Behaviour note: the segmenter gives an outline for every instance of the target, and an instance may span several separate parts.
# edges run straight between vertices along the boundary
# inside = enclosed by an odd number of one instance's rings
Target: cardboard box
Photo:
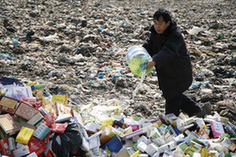
[[[146,128],[142,128],[140,129],[135,131],[123,136],[122,137],[123,140],[127,140],[139,135],[141,135],[147,132],[147,128],[149,127],[144,127]]]
[[[148,145],[146,150],[145,150],[147,154],[149,154],[151,156],[157,152],[158,151],[158,147],[153,143],[152,143]]]
[[[43,120],[44,120],[44,119],[43,115],[39,112],[38,113],[34,115],[31,119],[27,121],[28,124],[36,126],[38,124]]]
[[[50,128],[45,125],[46,124],[41,123],[39,127],[35,130],[33,135],[37,138],[41,140],[42,140],[47,136],[50,131]]]
[[[20,157],[25,156],[29,154],[30,154],[29,147],[26,145],[21,147],[17,149],[16,149],[13,151],[14,157]]]
[[[119,151],[123,146],[123,144],[119,136],[117,136],[117,135],[113,137],[110,141],[105,144],[105,145],[101,148],[105,150],[106,148],[113,152],[117,152],[115,153],[119,152]]]
[[[210,139],[210,138],[207,133],[206,133],[204,129],[200,129],[198,133],[197,132],[198,138],[203,139]]]
[[[213,121],[211,122],[210,123],[211,127],[214,138],[218,138],[219,137],[223,134],[225,133],[223,127],[222,123],[217,121]]]
[[[110,132],[110,129],[105,128],[102,133],[100,137],[100,142],[102,146],[108,142],[108,141],[112,139],[112,138],[113,137],[109,136]]]
[[[55,118],[53,113],[49,113],[44,116],[46,123],[47,126],[51,126],[54,122],[55,124]]]
[[[22,127],[16,138],[16,142],[17,142],[27,145],[29,141],[33,134],[34,130],[26,127]]]
[[[131,157],[139,157],[141,153],[138,149],[137,151],[130,156]]]
[[[13,135],[14,134],[20,130],[20,126],[16,123],[14,122],[12,116],[11,118],[10,114],[3,114],[5,115],[0,115],[0,125],[2,129],[3,129],[5,133],[9,135]]]
[[[15,112],[16,115],[25,119],[25,120],[29,120],[34,117],[34,116],[40,112],[41,111],[39,111],[26,103],[22,101],[21,101]]]
[[[34,152],[30,154],[25,157],[38,157],[38,155]]]
[[[26,103],[35,108],[38,109],[41,107],[42,107],[42,99],[40,98],[32,97],[30,98],[23,98],[22,101],[26,102]]]
[[[52,103],[56,103],[56,102],[64,105],[67,106],[68,102],[68,96],[66,95],[52,95]]]
[[[132,155],[136,152],[135,151],[133,147],[128,147],[129,148],[126,148],[127,151],[130,157]]]
[[[29,87],[23,86],[25,87],[21,86],[17,86],[13,85],[9,88],[8,88],[7,92],[5,94],[6,96],[19,100],[23,100],[21,99],[26,98],[33,97],[31,88]]]
[[[122,149],[115,155],[118,157],[129,157],[130,156],[127,151],[127,150],[128,147],[132,147],[133,146],[133,142],[131,140],[127,140],[125,144],[126,145],[123,145]]]
[[[141,152],[145,152],[145,151],[147,148],[147,144],[143,142],[139,142],[137,146],[137,147]]]
[[[11,114],[14,114],[16,107],[19,103],[20,102],[16,99],[10,98],[11,97],[2,96],[4,97],[0,97],[0,109]]]
[[[1,139],[0,142],[0,150],[2,154],[3,155],[4,155],[8,156],[13,157],[13,155],[10,149],[9,142],[9,140],[7,139]]]
[[[52,132],[59,133],[64,133],[64,132],[66,129],[68,125],[68,123],[55,123],[51,125],[51,128]]]
[[[45,148],[44,144],[45,145],[43,142],[38,139],[34,137],[32,137],[28,143],[28,146],[31,153],[35,152],[38,156],[42,154],[42,152],[43,154],[45,150],[44,146]]]

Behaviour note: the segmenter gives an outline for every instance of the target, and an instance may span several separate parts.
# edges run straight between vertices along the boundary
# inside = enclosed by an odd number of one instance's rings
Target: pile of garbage
[[[144,81],[142,87],[133,101],[127,101],[132,97],[132,93],[140,79],[132,74],[126,63],[125,56],[128,49],[134,45],[143,44],[150,34],[149,29],[152,24],[152,15],[157,8],[162,7],[170,10],[184,36],[192,60],[194,75],[194,81],[191,88],[186,94],[200,104],[209,103],[220,115],[228,117],[236,125],[235,102],[236,98],[235,91],[235,78],[236,74],[234,69],[235,61],[235,39],[236,35],[234,10],[235,2],[218,0],[196,3],[196,1],[141,1],[106,1],[74,0],[28,1],[24,0],[18,1],[9,0],[1,2],[0,11],[0,76],[13,76],[21,80],[26,84],[30,81],[37,81],[45,85],[51,94],[65,94],[78,104],[86,104],[93,103],[102,104],[111,99],[116,99],[130,106],[132,114],[140,113],[144,116],[157,116],[163,113],[165,103],[161,92],[158,88],[157,78],[154,70]]]
[[[230,122],[228,118],[220,116],[216,111],[213,115],[208,115],[202,118],[196,117],[189,117],[182,112],[177,118],[174,114],[156,117],[155,119],[145,118],[135,115],[125,115],[124,112],[126,108],[113,99],[106,103],[108,104],[100,105],[91,104],[87,105],[78,105],[68,101],[68,95],[52,95],[44,89],[45,86],[36,82],[25,84],[16,79],[1,77],[0,113],[0,151],[2,155],[18,157],[25,156],[29,157],[46,156],[86,156],[93,157],[97,156],[102,157],[116,156],[121,157],[146,157],[150,156],[154,157],[163,156],[235,156],[236,144],[236,126]]]

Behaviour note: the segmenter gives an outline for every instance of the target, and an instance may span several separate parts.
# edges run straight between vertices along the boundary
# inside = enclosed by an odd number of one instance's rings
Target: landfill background
[[[211,103],[212,113],[217,112],[220,116],[228,118],[232,125],[236,125],[236,84],[235,75],[236,55],[235,51],[236,47],[236,2],[223,0],[190,1],[184,0],[177,1],[147,0],[138,1],[108,0],[99,1],[85,0],[55,0],[45,1],[21,0],[17,1],[9,0],[2,0],[0,9],[0,77],[13,77],[25,84],[35,81],[46,86],[44,90],[53,95],[68,95],[68,101],[78,106],[112,106],[116,105],[122,107],[122,113],[126,116],[137,116],[146,119],[155,119],[164,114],[165,102],[159,89],[155,70],[148,74],[133,100],[131,94],[141,79],[132,74],[126,62],[125,56],[128,48],[135,45],[142,45],[148,37],[149,29],[152,24],[152,16],[156,9],[162,7],[169,10],[180,28],[191,56],[194,80],[192,85],[186,93],[199,104]]]

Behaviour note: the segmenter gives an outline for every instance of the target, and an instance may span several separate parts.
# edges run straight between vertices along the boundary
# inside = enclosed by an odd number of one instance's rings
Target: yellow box
[[[66,95],[53,95],[52,98],[52,102],[55,103],[56,102],[64,105],[67,106],[68,102],[68,96]]]
[[[138,149],[135,153],[130,156],[131,157],[138,157],[139,155],[140,153],[141,155],[141,151],[139,150]]]
[[[209,155],[209,150],[207,148],[203,148],[201,152],[201,157],[208,157]]]
[[[21,143],[27,145],[32,136],[34,132],[34,130],[30,128],[25,127],[23,126],[18,134],[16,138],[16,142]]]

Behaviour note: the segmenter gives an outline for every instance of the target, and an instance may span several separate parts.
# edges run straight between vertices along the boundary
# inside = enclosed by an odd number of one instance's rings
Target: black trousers
[[[166,98],[166,114],[173,113],[177,116],[178,116],[181,111],[185,112],[186,113],[190,116],[192,116],[197,113],[202,111],[202,109],[191,99],[187,96],[183,94],[182,94],[172,98]]]

